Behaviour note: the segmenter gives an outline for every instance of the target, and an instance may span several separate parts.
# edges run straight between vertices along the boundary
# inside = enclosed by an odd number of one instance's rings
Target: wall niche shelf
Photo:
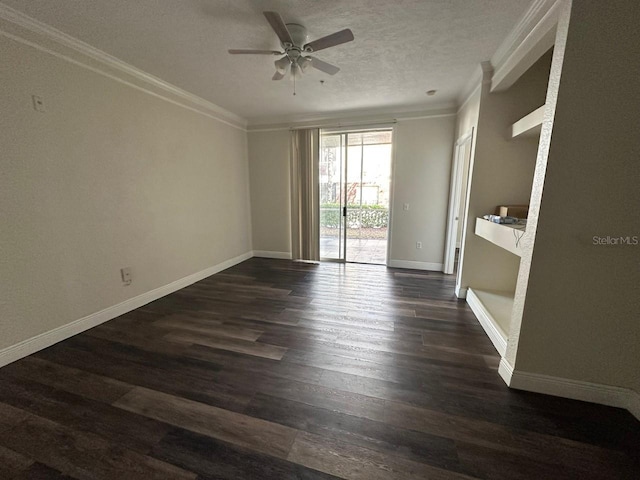
[[[542,106],[520,119],[511,126],[511,138],[526,137],[534,137],[539,135],[541,130],[544,114],[545,105]]]
[[[545,110],[554,49],[548,48],[545,52],[538,51],[513,71],[513,83],[486,95],[480,94],[473,155],[468,177],[467,220],[464,231],[462,252],[456,288],[458,293],[464,291],[468,304],[499,354],[505,358],[507,347],[519,334],[518,328],[521,311],[514,312],[514,292],[519,288],[519,272],[523,267],[522,259],[531,256],[533,224],[501,224],[490,222],[482,217],[497,205],[530,205],[541,132]],[[484,108],[488,115],[480,115]],[[535,223],[535,216],[529,220]]]
[[[527,234],[522,225],[508,224],[499,224],[480,218],[476,218],[475,234],[496,245],[520,257],[522,256],[522,243],[523,237]]]

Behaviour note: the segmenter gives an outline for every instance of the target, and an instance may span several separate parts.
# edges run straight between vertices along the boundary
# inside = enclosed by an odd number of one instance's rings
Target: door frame
[[[466,156],[471,154],[471,149],[473,138],[473,127],[470,132],[462,136],[455,142],[451,177],[449,201],[444,256],[443,273],[448,274],[454,274],[455,258],[455,254],[457,246],[457,233],[459,228],[459,224],[463,219],[460,218],[460,210],[462,194],[465,190],[466,186],[462,185],[465,171],[470,166]]]
[[[392,250],[393,213],[394,209],[395,189],[396,153],[397,124],[394,123],[391,127],[392,136],[391,143],[391,148],[389,190],[389,207],[387,233],[387,249],[385,265],[388,267],[390,262]]]

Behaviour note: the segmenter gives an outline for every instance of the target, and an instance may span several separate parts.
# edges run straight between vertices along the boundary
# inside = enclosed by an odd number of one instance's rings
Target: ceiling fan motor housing
[[[288,23],[286,26],[294,43],[292,47],[296,50],[302,52],[303,46],[308,43],[308,38],[307,29],[303,26],[299,24],[292,23]],[[287,45],[282,44],[283,49],[288,50]]]

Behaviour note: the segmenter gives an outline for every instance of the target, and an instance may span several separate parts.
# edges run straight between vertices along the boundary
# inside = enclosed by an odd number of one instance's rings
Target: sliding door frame
[[[386,244],[386,257],[384,265],[388,266],[390,260],[392,237],[392,215],[394,200],[395,160],[396,150],[395,146],[396,130],[395,122],[390,124],[380,124],[368,126],[359,126],[332,128],[320,128],[319,137],[321,139],[324,134],[328,135],[337,134],[341,136],[341,155],[344,147],[344,156],[341,167],[340,182],[341,197],[342,231],[342,238],[341,247],[337,258],[320,257],[320,261],[338,263],[347,263],[347,236],[348,224],[347,220],[348,208],[347,191],[346,187],[347,183],[348,161],[348,138],[349,134],[376,131],[391,131],[390,175],[389,182],[389,194],[388,217]],[[362,198],[362,182],[364,167],[363,162],[364,150],[364,146],[361,146],[361,154],[360,195]],[[345,138],[345,142],[342,146],[342,134]],[[318,145],[322,144],[320,140]]]

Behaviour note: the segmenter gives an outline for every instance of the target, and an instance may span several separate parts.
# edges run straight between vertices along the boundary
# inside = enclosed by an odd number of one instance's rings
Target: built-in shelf
[[[521,137],[533,137],[539,135],[541,130],[541,126],[543,121],[545,104],[516,122],[511,126],[511,134],[512,138]]]
[[[510,292],[491,291],[469,288],[467,294],[467,302],[492,342],[497,351],[501,356],[505,356],[510,327],[513,305],[514,294]]]
[[[475,234],[504,249],[518,256],[522,256],[522,243],[523,239],[526,234],[525,226],[516,224],[499,224],[480,218],[476,218]]]

